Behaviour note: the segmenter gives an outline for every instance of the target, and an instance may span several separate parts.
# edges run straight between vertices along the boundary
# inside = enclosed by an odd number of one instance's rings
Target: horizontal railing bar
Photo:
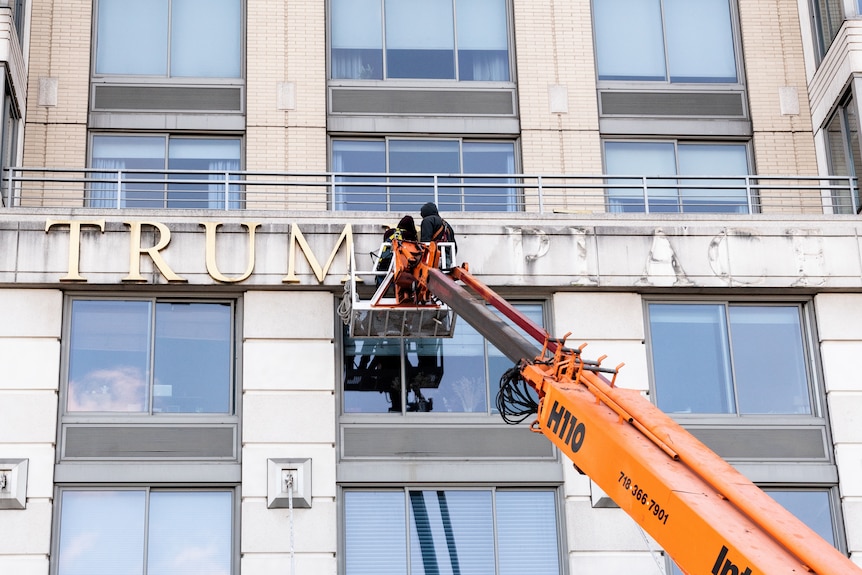
[[[13,209],[18,206],[65,207],[78,205],[97,208],[150,207],[196,207],[232,210],[248,208],[281,210],[286,209],[396,211],[435,198],[443,211],[638,213],[642,212],[667,213],[692,211],[696,213],[855,213],[859,204],[858,179],[842,176],[754,175],[669,175],[655,176],[603,174],[483,174],[358,172],[289,172],[238,170],[186,170],[102,168],[12,167],[3,173],[2,208]]]

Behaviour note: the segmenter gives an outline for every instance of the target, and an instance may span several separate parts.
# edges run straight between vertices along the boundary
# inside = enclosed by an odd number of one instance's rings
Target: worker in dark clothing
[[[422,216],[421,227],[420,241],[425,242],[432,241],[432,237],[437,230],[443,225],[443,220],[439,214],[436,204],[432,202],[428,202],[420,208],[420,215]]]
[[[399,239],[410,241],[419,241],[414,220],[412,216],[406,214],[399,222],[396,228]]]
[[[447,250],[441,253],[441,269],[448,270],[454,266],[454,257],[458,249],[453,228],[440,216],[436,204],[432,202],[428,202],[421,207],[420,212],[422,217],[420,239],[423,242],[436,242],[446,244],[450,244],[455,251]]]

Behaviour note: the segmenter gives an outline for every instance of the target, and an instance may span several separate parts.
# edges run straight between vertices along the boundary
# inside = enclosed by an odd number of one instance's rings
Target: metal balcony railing
[[[261,210],[414,212],[426,201],[434,201],[443,212],[506,212],[590,214],[605,213],[762,214],[857,214],[860,208],[857,178],[830,176],[663,176],[488,174],[436,174],[220,171],[30,168],[15,167],[5,171],[2,183],[2,206],[9,209],[19,207],[145,209]]]

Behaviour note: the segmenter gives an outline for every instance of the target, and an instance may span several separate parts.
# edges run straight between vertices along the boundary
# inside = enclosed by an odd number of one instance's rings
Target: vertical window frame
[[[52,529],[51,558],[49,570],[50,575],[64,575],[60,570],[60,551],[63,508],[62,495],[66,492],[144,492],[146,505],[144,512],[144,566],[146,566],[147,542],[149,535],[147,531],[150,508],[150,496],[152,492],[174,493],[178,492],[193,493],[206,493],[225,492],[230,494],[230,571],[231,575],[238,575],[240,568],[240,528],[241,506],[240,488],[234,485],[216,486],[202,484],[198,486],[160,484],[156,485],[139,484],[129,485],[107,483],[105,484],[68,485],[56,485],[54,491],[54,502]]]
[[[234,420],[238,417],[240,405],[239,393],[238,330],[238,306],[236,300],[228,298],[216,298],[157,296],[111,297],[83,294],[70,294],[67,299],[66,307],[68,319],[64,322],[63,333],[64,340],[62,366],[62,383],[60,393],[60,418],[64,422],[97,418],[112,421],[134,421],[150,424],[158,421],[178,419],[186,422],[209,421],[216,419]],[[81,411],[68,409],[71,359],[72,361],[72,306],[75,301],[122,302],[149,302],[152,306],[148,347],[149,360],[148,393],[149,397],[147,410],[143,412],[127,411]],[[228,412],[153,412],[153,387],[155,379],[153,368],[155,345],[155,322],[156,306],[160,303],[207,303],[229,305],[230,322],[228,328],[230,340],[228,406]]]
[[[176,76],[172,74],[171,65],[171,31],[173,24],[172,0],[167,0],[166,51],[165,74],[141,74],[130,72],[101,72],[97,70],[100,45],[102,41],[99,37],[100,18],[102,17],[100,3],[98,0],[93,6],[91,64],[91,77],[105,79],[113,78],[122,79],[133,78],[137,81],[146,82],[152,80],[162,83],[171,82],[194,82],[199,81],[233,83],[244,79],[246,72],[245,56],[246,52],[246,34],[245,30],[246,16],[246,0],[237,0],[239,13],[237,57],[238,73],[234,76]]]
[[[459,47],[458,16],[458,0],[449,0],[453,24],[452,33],[454,78],[440,78],[416,76],[391,76],[387,45],[386,14],[385,0],[380,0],[380,31],[381,75],[370,76],[339,74],[335,74],[336,64],[333,43],[336,33],[334,29],[334,0],[330,0],[327,4],[328,15],[327,19],[328,39],[327,59],[328,63],[327,77],[329,81],[338,82],[368,81],[393,82],[405,81],[410,82],[458,82],[515,83],[515,66],[512,15],[512,5],[511,0],[502,0],[504,4],[504,11],[507,60],[506,79],[477,80],[471,79],[463,79],[464,75],[461,70],[461,51]]]
[[[406,181],[425,177],[424,175],[402,176],[397,172],[391,172],[391,143],[396,142],[457,142],[459,171],[461,175],[470,176],[471,172],[464,174],[465,148],[475,144],[502,144],[511,145],[511,173],[499,173],[499,180],[500,188],[506,191],[500,202],[489,204],[493,209],[481,209],[482,203],[479,209],[471,209],[471,195],[468,191],[471,182],[488,183],[483,179],[465,177],[459,182],[457,178],[440,178],[441,183],[460,183],[464,186],[439,188],[445,192],[452,190],[446,197],[435,199],[440,211],[485,211],[518,212],[523,210],[522,191],[517,187],[506,188],[509,183],[514,184],[519,168],[519,140],[459,137],[418,137],[384,136],[377,138],[330,138],[329,143],[329,162],[337,182],[349,182],[366,181],[370,184],[368,193],[381,195],[383,199],[370,202],[374,207],[351,208],[349,201],[343,198],[358,187],[352,186],[334,186],[329,203],[333,211],[348,211],[382,209],[377,211],[400,211],[416,209],[425,201],[433,198],[417,193],[415,199],[409,199],[409,206],[402,201],[396,202],[392,200],[393,195],[407,196],[408,192],[399,192],[400,189],[410,190],[415,188],[394,186],[390,189],[388,183],[402,178]],[[357,174],[353,171],[342,169],[335,160],[336,148],[339,143],[354,143],[382,144],[384,173],[370,172],[368,176],[340,176],[338,173]],[[436,173],[426,172],[430,189],[433,185],[431,179]],[[446,199],[457,194],[457,199]]]
[[[460,485],[414,485],[395,484],[369,487],[364,485],[340,485],[338,490],[339,512],[339,548],[343,566],[341,572],[347,575],[351,575],[347,570],[347,521],[345,505],[345,494],[351,492],[390,493],[403,493],[405,520],[411,523],[410,492],[459,491],[490,492],[492,499],[491,517],[494,542],[494,568],[492,573],[501,574],[500,559],[498,513],[497,498],[500,492],[532,492],[549,493],[553,496],[555,539],[557,569],[554,573],[565,573],[565,541],[564,498],[559,487],[533,486],[526,485],[502,486],[476,484],[467,486]],[[412,524],[407,524],[405,530],[407,534],[406,539],[407,552],[406,560],[408,573],[411,568],[411,558],[410,553]],[[547,517],[543,515],[539,519],[546,522]]]
[[[862,130],[860,130],[860,121],[859,106],[852,87],[839,101],[835,109],[822,126],[829,172],[830,176],[848,177],[847,188],[844,187],[841,181],[830,181],[830,204],[835,213],[848,214],[859,213],[862,209],[858,180],[862,167]],[[833,142],[832,133],[838,134],[841,142]],[[841,149],[836,150],[832,143],[840,143]]]
[[[718,80],[694,82],[672,81],[670,68],[669,64],[670,60],[667,35],[667,20],[665,13],[664,0],[656,0],[659,4],[661,36],[665,79],[609,78],[602,78],[599,68],[599,53],[597,17],[594,3],[602,0],[591,0],[591,14],[592,22],[596,79],[600,87],[619,87],[626,84],[634,84],[651,88],[664,87],[676,87],[712,89],[717,86],[739,86],[744,84],[742,45],[737,0],[728,0],[729,22],[731,35],[729,48],[733,51],[733,60],[736,79],[730,82]]]
[[[829,0],[810,0],[809,5],[815,52],[818,63],[824,59],[836,37],[844,21],[848,17],[845,13],[843,0],[839,0],[837,7],[839,13],[833,14],[830,9]],[[826,21],[824,21],[824,10],[826,13]]]
[[[751,297],[696,299],[656,297],[644,299],[644,311],[650,391],[656,405],[660,392],[655,373],[655,366],[649,306],[653,304],[686,305],[706,304],[724,306],[725,312],[732,306],[756,306],[797,307],[799,310],[800,328],[810,405],[810,414],[739,414],[738,399],[735,400],[735,411],[731,413],[669,413],[672,417],[692,421],[719,420],[722,425],[745,424],[754,421],[770,421],[775,425],[783,425],[794,419],[810,420],[824,419],[826,415],[825,395],[818,356],[815,348],[817,340],[814,330],[813,302],[796,298],[772,298],[761,300]],[[737,369],[731,362],[731,374]],[[735,379],[732,383],[735,397],[736,383]]]
[[[106,172],[93,172],[85,198],[88,207],[153,207],[161,209],[225,209],[221,170],[211,170],[195,178],[199,180],[205,178],[214,181],[209,186],[218,188],[213,194],[215,199],[210,199],[210,193],[205,190],[193,190],[191,198],[182,198],[183,184],[177,181],[182,179],[182,173],[172,176],[166,172],[173,170],[183,172],[170,167],[172,161],[179,159],[170,155],[172,142],[199,140],[209,142],[236,142],[238,156],[227,161],[236,161],[236,168],[227,171],[238,172],[243,169],[245,140],[242,135],[230,134],[190,134],[153,132],[91,132],[88,136],[88,166],[93,169],[105,168]],[[155,179],[153,185],[137,181],[133,184],[123,183],[121,192],[120,206],[116,205],[116,181],[113,177],[105,178],[106,182],[100,182],[100,175],[113,175],[116,170],[124,171],[126,167],[96,166],[99,161],[110,162],[116,158],[98,158],[94,156],[98,138],[128,139],[129,141],[159,138],[163,140],[161,157],[152,159],[161,160],[161,166],[150,168],[130,168],[126,171],[134,173],[152,169],[155,176],[161,176],[164,180]],[[244,205],[244,192],[239,185],[230,185],[228,201],[230,209],[241,209]],[[129,190],[128,185],[141,187]],[[141,180],[142,174],[133,179]],[[183,203],[194,204],[189,206]],[[189,184],[193,186],[202,184]]]
[[[698,146],[743,147],[746,164],[746,173],[741,175],[721,176],[728,179],[745,181],[745,177],[751,173],[752,157],[750,141],[712,141],[701,139],[686,140],[677,138],[657,139],[605,138],[602,142],[602,159],[608,183],[624,184],[620,191],[633,190],[631,194],[618,194],[616,199],[612,193],[614,188],[608,188],[605,194],[606,209],[609,213],[617,211],[639,213],[655,212],[690,213],[728,213],[729,210],[713,209],[697,209],[698,204],[686,201],[685,191],[693,188],[687,187],[673,188],[672,182],[686,186],[685,179],[696,183],[697,174],[682,174],[680,148],[693,149]],[[646,177],[647,186],[650,179],[658,179],[658,192],[676,190],[674,194],[656,195],[654,191],[647,200],[640,194],[643,203],[629,204],[635,206],[641,206],[640,210],[627,210],[625,202],[614,205],[616,201],[634,198],[634,190],[642,186],[640,177],[636,177],[637,183],[632,182],[634,174],[620,174],[615,178],[608,167],[608,145],[616,144],[644,145],[661,144],[672,146],[674,170],[675,174],[658,174]],[[728,207],[736,206],[737,210],[730,209],[729,213],[738,213],[751,214],[757,212],[757,201],[755,190],[751,190],[750,197],[739,195],[739,201],[727,202]],[[659,209],[648,209],[652,203],[672,198],[675,210]],[[711,172],[702,176],[717,175]],[[710,183],[710,179],[705,179],[706,186]],[[690,209],[686,210],[686,204]]]

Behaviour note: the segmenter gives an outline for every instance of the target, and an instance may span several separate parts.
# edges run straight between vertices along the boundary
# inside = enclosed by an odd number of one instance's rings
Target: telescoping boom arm
[[[529,394],[512,391],[519,385],[529,385],[539,397],[532,429],[548,438],[667,551],[681,569],[692,575],[770,575],[777,574],[862,575],[862,570],[641,395],[638,391],[616,387],[618,367],[610,369],[581,357],[581,349],[568,348],[564,340],[555,339],[469,273],[467,265],[444,272],[439,269],[437,246],[395,241],[394,281],[414,298],[403,305],[424,305],[435,299],[444,302],[517,365],[503,389],[497,403],[505,420],[522,419],[534,409],[513,409],[512,398],[526,399]],[[489,302],[539,344],[539,348],[486,308]],[[411,257],[397,257],[400,252],[409,253]]]

